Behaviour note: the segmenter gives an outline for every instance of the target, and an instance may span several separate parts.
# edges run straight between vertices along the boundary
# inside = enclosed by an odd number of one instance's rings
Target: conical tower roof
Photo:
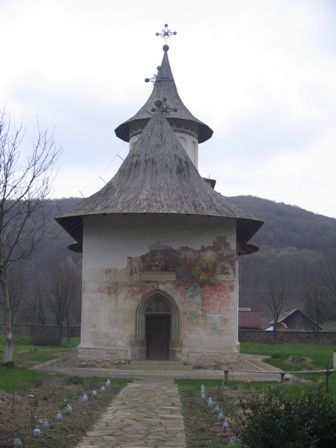
[[[117,127],[115,130],[116,135],[121,139],[128,142],[129,141],[130,127],[130,123],[137,123],[145,127],[151,115],[151,110],[156,99],[161,99],[166,98],[171,108],[176,109],[176,111],[173,110],[167,120],[172,124],[173,120],[180,119],[198,124],[198,140],[200,144],[212,137],[213,132],[211,128],[193,116],[183,103],[178,94],[175,82],[172,73],[168,57],[168,45],[163,45],[164,54],[161,66],[158,67],[158,71],[152,92],[149,98],[142,108],[131,118]]]
[[[129,153],[116,174],[101,190],[83,201],[56,219],[62,227],[80,243],[82,239],[82,217],[90,215],[121,214],[176,214],[197,215],[237,219],[237,238],[240,246],[246,248],[246,252],[255,250],[249,250],[246,244],[263,223],[241,207],[233,204],[226,198],[212,189],[201,177],[164,116],[159,107],[154,113],[138,140],[135,146]]]

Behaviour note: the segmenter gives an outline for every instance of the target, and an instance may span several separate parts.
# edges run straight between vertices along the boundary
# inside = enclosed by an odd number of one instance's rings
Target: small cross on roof
[[[166,24],[165,23],[164,28],[161,32],[157,32],[156,35],[156,36],[160,36],[165,39],[165,42],[167,42],[167,39],[171,37],[172,35],[176,35],[177,33],[176,31],[172,31],[168,28],[168,24]]]

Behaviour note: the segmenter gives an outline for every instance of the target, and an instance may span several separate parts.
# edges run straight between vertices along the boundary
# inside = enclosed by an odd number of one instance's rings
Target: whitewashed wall
[[[135,317],[137,308],[142,299],[153,290],[165,291],[176,302],[179,312],[181,359],[185,362],[195,364],[200,355],[208,353],[230,353],[238,351],[237,304],[238,300],[236,254],[236,220],[195,216],[153,215],[109,215],[84,217],[83,274],[83,295],[81,341],[78,353],[82,364],[95,364],[97,357],[115,360],[124,358],[131,359],[133,355],[135,335]],[[210,263],[214,256],[214,243],[219,236],[226,240],[226,249],[220,251],[221,257],[226,257],[229,262],[224,276],[222,272],[216,277],[216,287],[209,281],[201,281],[192,275],[187,287],[179,281],[179,271],[164,278],[152,278],[145,280],[138,268],[141,264],[141,257],[148,253],[150,249],[168,247],[175,249],[185,248],[201,253],[196,257],[209,257]],[[130,262],[133,274],[130,278]]]

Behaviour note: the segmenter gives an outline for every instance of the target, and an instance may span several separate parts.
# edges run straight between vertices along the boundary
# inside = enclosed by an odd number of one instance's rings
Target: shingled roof
[[[250,253],[257,249],[246,244],[263,223],[241,207],[233,204],[226,198],[211,188],[201,177],[161,111],[158,107],[139,137],[134,148],[132,148],[116,174],[101,190],[83,201],[56,219],[63,228],[81,244],[82,238],[82,217],[90,215],[119,214],[179,214],[229,218],[237,219],[237,239],[241,246],[241,253]]]
[[[116,136],[127,142],[129,141],[129,125],[134,122],[142,123],[144,128],[151,116],[151,110],[156,99],[161,99],[166,98],[168,103],[173,109],[177,109],[177,111],[172,111],[170,115],[167,119],[171,124],[175,119],[180,119],[196,123],[198,126],[198,140],[200,144],[212,137],[213,132],[211,128],[193,116],[183,103],[178,94],[174,79],[172,73],[167,53],[169,48],[167,44],[163,46],[164,54],[161,66],[159,66],[154,85],[153,90],[149,98],[142,108],[131,118],[117,127],[115,130]]]

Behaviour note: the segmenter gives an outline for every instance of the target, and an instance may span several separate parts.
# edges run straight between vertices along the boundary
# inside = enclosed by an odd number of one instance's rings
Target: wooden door
[[[170,328],[170,316],[146,316],[146,330],[147,352],[147,359],[152,360],[169,360],[169,350]]]

